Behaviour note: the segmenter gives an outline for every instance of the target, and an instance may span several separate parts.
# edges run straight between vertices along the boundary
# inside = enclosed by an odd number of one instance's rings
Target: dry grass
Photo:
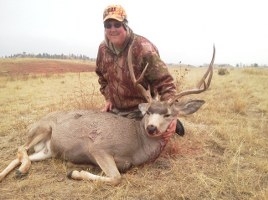
[[[0,183],[0,199],[147,199],[262,199],[268,199],[268,128],[267,124],[268,118],[268,69],[255,68],[257,69],[233,69],[228,76],[220,76],[215,72],[211,87],[208,91],[191,98],[202,98],[207,102],[199,111],[191,116],[182,119],[186,129],[186,137],[174,136],[158,160],[153,163],[133,168],[123,175],[123,182],[115,187],[110,186],[102,183],[70,180],[66,179],[66,174],[69,169],[65,162],[53,159],[32,164],[29,174],[24,179],[16,180],[13,172]],[[91,108],[98,109],[103,105],[103,99],[98,90],[98,85],[95,73],[71,73],[59,75],[43,76],[36,75],[25,80],[21,79],[12,80],[7,76],[0,77],[0,162],[0,171],[15,157],[17,147],[23,144],[26,139],[26,127],[47,113],[56,110],[85,109]],[[204,71],[204,68],[190,68],[183,78],[184,88],[192,87]],[[178,71],[172,70],[174,77],[181,76]]]

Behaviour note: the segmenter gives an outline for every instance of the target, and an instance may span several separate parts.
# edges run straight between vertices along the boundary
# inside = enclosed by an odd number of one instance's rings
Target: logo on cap
[[[104,11],[103,16],[103,21],[106,21],[108,19],[113,19],[117,20],[121,22],[127,19],[127,16],[125,11],[122,6],[118,5],[110,5],[112,6],[108,6]]]

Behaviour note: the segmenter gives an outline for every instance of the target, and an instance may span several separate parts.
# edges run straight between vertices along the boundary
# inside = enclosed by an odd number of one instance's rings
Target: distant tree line
[[[9,56],[5,56],[5,58],[39,58],[56,59],[69,59],[86,60],[95,61],[95,58],[89,58],[88,56],[80,54],[80,55],[71,54],[67,55],[61,54],[53,54],[43,53],[35,54],[23,52],[23,53],[14,54]]]
[[[253,63],[249,65],[245,65],[245,64],[240,63],[235,65],[237,66],[235,67],[267,67],[267,65],[266,64],[262,65],[260,65],[257,63]]]

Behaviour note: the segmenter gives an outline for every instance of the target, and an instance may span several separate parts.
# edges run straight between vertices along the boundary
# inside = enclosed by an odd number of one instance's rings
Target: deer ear
[[[138,105],[140,112],[141,110],[141,112],[143,116],[147,111],[149,106],[149,103],[140,103],[139,106]]]
[[[193,114],[195,112],[206,102],[203,100],[190,100],[186,102],[175,102],[172,107],[173,111],[177,112],[180,116]]]

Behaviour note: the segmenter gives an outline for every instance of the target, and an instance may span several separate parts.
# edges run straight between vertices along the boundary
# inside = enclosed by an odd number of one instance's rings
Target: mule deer
[[[172,100],[163,102],[152,100],[148,91],[143,88],[139,82],[143,76],[146,69],[146,67],[138,81],[135,77],[132,64],[128,65],[132,81],[146,98],[148,102],[140,104],[139,108],[143,115],[142,120],[129,119],[111,113],[88,110],[78,110],[66,112],[64,111],[51,113],[32,125],[29,130],[27,143],[19,148],[17,158],[12,161],[0,174],[0,181],[10,172],[16,167],[20,165],[16,175],[19,176],[27,173],[30,167],[32,161],[39,161],[51,158],[60,158],[76,164],[94,164],[100,167],[106,175],[102,176],[93,174],[88,171],[73,171],[67,176],[72,179],[97,180],[107,182],[113,184],[118,184],[121,180],[121,176],[120,171],[124,171],[128,169],[132,166],[136,166],[157,159],[167,142],[164,135],[170,123],[179,116],[191,114],[195,112],[204,104],[204,100],[192,100],[185,102],[175,101],[186,95],[201,93],[209,87],[212,78],[215,53],[215,47],[213,47],[213,56],[210,64],[206,72],[195,89],[183,91],[175,96]],[[34,149],[34,153],[28,155],[29,149]],[[129,63],[131,63],[131,52],[129,52]]]

